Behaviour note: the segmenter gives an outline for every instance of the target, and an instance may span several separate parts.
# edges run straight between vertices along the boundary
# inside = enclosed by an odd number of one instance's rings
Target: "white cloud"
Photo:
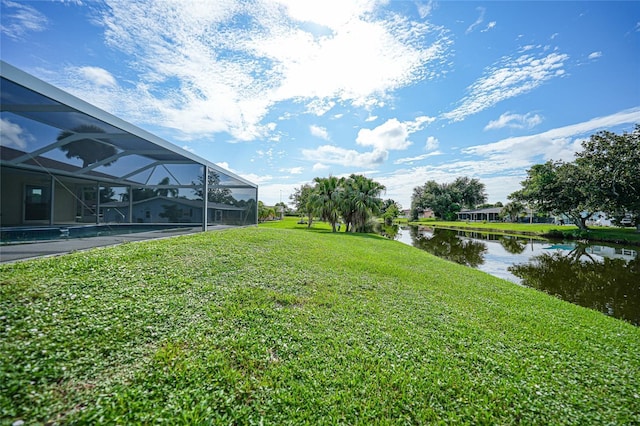
[[[438,148],[439,144],[439,143],[438,139],[433,136],[429,136],[426,141],[425,148],[426,150],[430,151]]]
[[[394,161],[394,164],[413,164],[414,162],[423,160],[429,157],[440,155],[443,153],[439,151],[434,151],[432,152],[413,157],[411,157],[401,158]]]
[[[429,15],[430,15],[432,10],[437,7],[437,5],[433,0],[429,0],[429,1],[425,3],[421,2],[417,2],[417,4],[416,4],[420,18],[424,19]]]
[[[486,28],[480,31],[482,32],[486,32],[494,28],[495,28],[496,24],[497,24],[496,21],[492,21],[488,23]]]
[[[521,114],[513,114],[508,112],[503,114],[496,120],[491,121],[485,126],[484,130],[500,129],[506,127],[522,129],[529,129],[534,127],[542,122],[542,117],[537,114],[528,113],[523,115]]]
[[[592,60],[595,59],[600,58],[602,56],[602,52],[601,51],[597,51],[595,52],[591,52],[593,53],[589,54],[588,58]]]
[[[273,148],[271,148],[267,150],[266,151],[261,149],[257,150],[256,153],[259,157],[266,157],[270,159],[272,159],[274,154]]]
[[[478,155],[495,160],[505,159],[514,160],[524,160],[531,161],[543,153],[545,159],[565,160],[572,161],[574,157],[574,153],[581,150],[580,142],[598,130],[609,129],[615,126],[640,122],[640,106],[607,116],[595,118],[585,122],[566,126],[533,135],[507,138],[497,142],[484,145],[471,146],[462,150],[463,153]]]
[[[313,171],[325,170],[329,168],[329,166],[321,163],[315,163],[312,168]]]
[[[234,173],[238,173],[236,172],[230,168],[228,163],[226,162],[216,162],[215,164],[223,168],[224,169],[228,170]]]
[[[372,115],[368,116],[365,120],[365,122],[370,122],[374,121],[379,117],[377,116],[370,116]]]
[[[293,175],[298,174],[302,174],[303,170],[303,167],[295,167],[291,168],[283,168],[279,170],[280,172],[287,173]]]
[[[443,29],[390,12],[383,15],[375,12],[383,5],[373,1],[349,2],[274,2],[266,0],[213,2],[191,1],[153,3],[153,7],[143,3],[108,0],[102,20],[108,45],[130,56],[140,85],[111,93],[118,101],[100,102],[115,107],[115,113],[139,122],[179,129],[194,138],[226,131],[238,140],[252,140],[269,134],[269,128],[260,124],[275,104],[289,100],[304,105],[309,112],[322,115],[339,103],[368,107],[382,105],[390,92],[434,75],[429,63],[439,63],[447,55],[451,41]],[[240,18],[248,25],[235,25]],[[308,21],[320,26],[309,26]]]
[[[384,150],[392,149],[397,150],[402,150],[407,148],[412,144],[408,139],[409,133],[406,125],[394,118],[386,121],[386,122],[372,130],[368,129],[363,129],[359,130],[356,141],[360,146],[371,146],[377,149]]]
[[[20,39],[30,32],[40,32],[45,30],[49,21],[46,16],[29,5],[22,2],[3,0],[3,4],[5,8],[0,25],[1,32],[5,35],[13,39]]]
[[[305,159],[323,164],[336,164],[346,166],[363,168],[377,165],[385,161],[388,157],[388,151],[383,151],[375,150],[371,152],[360,153],[360,152],[331,145],[324,145],[314,149],[303,149],[302,153]],[[316,165],[313,169],[316,170]]]
[[[527,93],[550,79],[562,76],[564,72],[564,61],[568,60],[568,55],[554,52],[542,57],[536,57],[532,55],[523,55],[516,58],[505,57],[498,64],[488,69],[485,76],[476,81],[467,89],[468,93],[457,108],[442,115],[446,119],[457,121],[463,120],[466,116],[474,114],[493,106],[497,103],[513,97]]]
[[[296,0],[278,0],[278,2],[286,6],[288,15],[294,20],[306,22],[312,22],[322,26],[326,26],[333,31],[342,27],[355,17],[357,17],[373,11],[375,7],[375,2],[370,0],[345,2],[342,0],[310,0],[303,2]]]
[[[465,176],[478,179],[485,184],[489,202],[508,201],[506,196],[520,188],[520,182],[526,178],[526,170],[534,164],[550,159],[557,160],[573,161],[574,153],[581,150],[581,141],[585,140],[593,133],[600,130],[609,130],[617,126],[634,124],[640,121],[640,106],[606,116],[528,136],[509,138],[494,143],[470,147],[462,150],[463,153],[481,157],[473,160],[456,161],[438,165],[424,165],[401,169],[378,177],[378,181],[387,187],[387,196],[408,206],[410,202],[413,187],[420,185],[429,180],[434,180],[441,183],[453,181],[456,177]],[[540,153],[544,153],[541,159]]]
[[[27,147],[28,143],[34,141],[35,139],[30,133],[17,124],[10,121],[9,119],[1,118],[0,121],[0,133],[2,136],[2,145],[13,146],[23,151]]]
[[[117,87],[116,80],[110,72],[100,67],[85,66],[77,68],[77,72],[85,79],[97,86],[108,87],[113,88]]]
[[[292,201],[288,197],[294,193],[295,189],[309,182],[301,182],[277,183],[264,183],[260,185],[259,192],[259,200],[269,206],[273,206],[277,203],[281,201],[288,204]]]
[[[413,143],[408,139],[411,134],[424,128],[424,126],[434,121],[434,117],[420,116],[413,121],[401,122],[395,118],[390,119],[374,129],[362,129],[358,132],[356,143],[362,146],[371,146],[380,151],[395,150],[403,150],[409,147]]]
[[[474,23],[469,26],[465,32],[465,34],[469,34],[470,33],[478,26],[484,21],[484,17],[486,10],[484,7],[477,7],[476,10],[479,11],[479,16]]]
[[[335,99],[341,102],[362,106],[380,105],[380,98],[389,92],[425,76],[426,65],[444,54],[450,43],[448,39],[440,38],[425,47],[426,35],[432,33],[432,28],[424,22],[411,21],[404,17],[395,16],[386,21],[375,20],[373,13],[366,14],[367,6],[360,10],[354,10],[350,18],[343,23],[332,28],[331,36],[317,37],[298,28],[280,32],[279,37],[258,41],[253,45],[260,54],[282,65],[282,84],[276,89],[276,96],[283,99],[304,98],[312,100]],[[335,12],[339,14],[347,3],[341,2]]]
[[[271,181],[275,178],[274,177],[270,175],[260,175],[252,173],[235,173],[247,180],[256,184],[261,185]],[[264,189],[262,188],[264,187],[260,186],[260,190]]]
[[[313,136],[329,141],[330,139],[328,132],[326,128],[315,125],[311,125],[310,127],[310,131]]]

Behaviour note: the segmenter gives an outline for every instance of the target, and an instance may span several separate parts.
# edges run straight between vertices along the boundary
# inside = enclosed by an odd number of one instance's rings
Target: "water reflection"
[[[81,125],[69,131],[69,130],[61,131],[57,138],[57,142],[63,143],[59,148],[65,152],[67,158],[77,158],[83,161],[83,168],[86,168],[95,163],[102,162],[102,166],[109,166],[117,160],[117,150],[106,137],[107,135],[103,129],[94,125]],[[87,134],[86,138],[80,138],[79,134]]]
[[[498,241],[507,252],[513,254],[520,254],[525,251],[527,242],[514,236],[502,236]]]
[[[439,257],[461,264],[475,268],[484,263],[484,256],[487,251],[487,246],[482,242],[469,239],[464,239],[458,238],[456,231],[440,229],[436,229],[429,235],[416,231],[414,238],[414,246],[431,253]]]
[[[640,325],[640,259],[637,248],[615,246],[603,244],[593,245],[573,243],[561,244],[521,237],[427,228],[413,226],[401,230],[395,238],[401,241],[451,261],[476,268],[513,282],[537,289],[565,300],[630,322],[635,325]]]
[[[388,225],[383,223],[379,223],[376,227],[376,231],[381,235],[387,238],[392,239],[397,239],[399,236],[400,227],[396,224]]]
[[[581,245],[567,254],[559,251],[533,256],[528,263],[514,265],[508,268],[514,274],[522,279],[523,284],[579,305],[591,308],[612,316],[626,320],[636,325],[640,325],[640,257],[628,261],[621,258],[608,258],[598,259],[588,250],[586,245]]]

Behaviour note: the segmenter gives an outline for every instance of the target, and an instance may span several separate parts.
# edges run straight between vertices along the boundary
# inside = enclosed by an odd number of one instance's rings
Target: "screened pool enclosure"
[[[16,227],[44,227],[113,224],[174,224],[201,226],[203,230],[215,225],[249,225],[257,223],[257,185],[46,83],[0,60],[1,74],[0,228],[4,231]]]

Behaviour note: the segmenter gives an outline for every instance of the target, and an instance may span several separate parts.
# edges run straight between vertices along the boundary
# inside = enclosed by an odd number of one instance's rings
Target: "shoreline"
[[[484,224],[485,226],[474,226],[473,224],[464,222],[456,224],[446,222],[440,223],[435,221],[427,222],[413,222],[407,221],[398,225],[423,226],[437,228],[457,230],[466,230],[483,233],[510,235],[518,235],[528,237],[535,237],[543,239],[558,240],[566,240],[608,243],[626,245],[640,246],[640,233],[623,231],[621,230],[630,228],[614,228],[610,230],[606,228],[590,228],[586,230],[581,230],[571,224],[571,229],[560,229],[556,226],[544,226],[547,224],[532,224],[533,226],[540,225],[550,229],[543,231],[526,231],[519,229],[509,229],[509,223],[496,223],[497,227],[493,227],[489,224]],[[619,235],[622,232],[626,232],[624,236]],[[525,224],[515,224],[518,225],[527,225]]]

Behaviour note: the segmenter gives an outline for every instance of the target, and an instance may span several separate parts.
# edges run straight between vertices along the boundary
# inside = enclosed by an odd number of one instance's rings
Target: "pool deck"
[[[129,242],[142,241],[153,239],[159,239],[202,232],[202,227],[196,227],[192,228],[179,228],[118,235],[81,238],[75,238],[60,240],[53,240],[4,245],[0,246],[0,263],[4,264],[44,257],[48,257],[60,255],[72,252],[82,251],[100,247],[112,246]],[[229,227],[223,226],[209,227],[209,231],[224,229]]]

